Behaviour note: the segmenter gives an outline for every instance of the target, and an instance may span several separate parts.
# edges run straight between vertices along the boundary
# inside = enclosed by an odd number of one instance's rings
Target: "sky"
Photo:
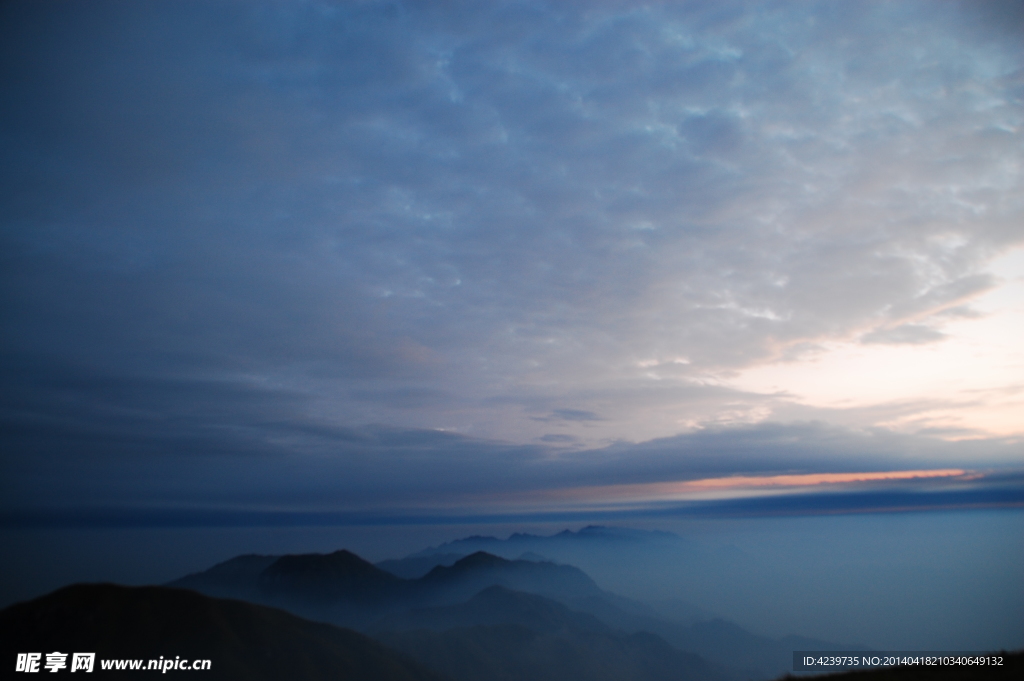
[[[1024,10],[1019,2],[20,2],[0,4],[0,275],[2,279],[0,521],[5,528],[424,524],[866,512],[939,508],[1020,508],[1024,503],[1024,48]]]

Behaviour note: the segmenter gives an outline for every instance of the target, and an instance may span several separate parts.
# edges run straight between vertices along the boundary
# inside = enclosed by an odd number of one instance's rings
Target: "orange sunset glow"
[[[546,500],[606,502],[627,502],[725,498],[759,495],[784,491],[790,492],[805,488],[862,483],[923,479],[951,478],[962,481],[982,477],[963,469],[946,469],[864,472],[790,474],[762,476],[731,476],[681,481],[584,487],[558,490],[540,494]]]

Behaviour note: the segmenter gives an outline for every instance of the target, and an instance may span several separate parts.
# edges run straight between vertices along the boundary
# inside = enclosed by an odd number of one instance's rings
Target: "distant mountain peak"
[[[437,565],[420,579],[429,581],[441,579],[449,579],[456,575],[471,572],[494,569],[512,565],[514,562],[483,551],[478,551],[461,558],[450,566]]]
[[[588,525],[576,531],[567,529],[551,535],[538,535],[527,533],[514,533],[504,540],[489,536],[475,535],[433,546],[412,554],[409,558],[456,552],[466,553],[475,550],[485,549],[489,552],[509,552],[514,550],[520,552],[525,548],[535,548],[542,551],[545,546],[558,545],[571,546],[579,542],[653,542],[679,541],[680,537],[671,532],[599,525]],[[515,550],[514,546],[522,547]]]
[[[499,597],[503,598],[512,596],[520,593],[499,584],[495,584],[485,588],[472,597],[468,602],[481,601],[485,601],[494,598]]]
[[[531,551],[528,551],[518,556],[517,560],[523,561],[534,562],[554,562],[544,556]]]
[[[484,551],[477,551],[457,561],[452,567],[469,568],[487,566],[487,567],[505,565],[513,562],[508,560]]]
[[[515,608],[521,611],[528,609],[536,611],[541,610],[548,613],[556,613],[563,616],[571,614],[578,615],[563,604],[549,598],[534,594],[518,591],[499,584],[494,584],[483,589],[468,600],[465,605],[504,609]]]
[[[281,556],[268,567],[265,574],[276,575],[303,573],[309,576],[318,575],[329,576],[348,575],[388,580],[396,580],[397,578],[348,550],[342,549],[328,554],[313,553],[307,554],[293,554]]]
[[[396,588],[402,586],[405,581],[388,572],[377,567],[348,550],[340,550],[329,554],[314,553],[282,556],[270,565],[259,575],[258,584],[261,591],[270,596],[286,596],[303,598],[311,602],[326,604],[340,599],[355,602],[375,602]]]

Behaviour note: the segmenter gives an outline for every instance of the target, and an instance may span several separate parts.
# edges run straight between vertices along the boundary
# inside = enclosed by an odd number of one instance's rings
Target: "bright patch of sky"
[[[971,300],[969,314],[953,308],[952,313],[939,318],[934,338],[892,345],[871,342],[864,337],[826,342],[813,354],[800,360],[765,364],[744,371],[729,383],[742,390],[783,394],[795,404],[822,409],[849,423],[913,431],[928,430],[949,438],[982,437],[994,435],[1019,436],[1024,434],[1024,345],[1019,341],[1024,338],[1024,250],[1015,250],[995,260],[988,269],[999,284]]]

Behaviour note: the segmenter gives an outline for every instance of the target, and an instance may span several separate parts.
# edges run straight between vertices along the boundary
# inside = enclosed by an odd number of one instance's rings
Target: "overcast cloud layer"
[[[758,472],[989,466],[1022,461],[1019,437],[944,443],[928,431],[898,435],[874,427],[903,412],[933,410],[943,394],[844,413],[797,405],[790,394],[745,391],[730,381],[747,369],[782,360],[806,361],[831,342],[931,347],[947,342],[947,324],[980,316],[970,301],[1001,284],[988,265],[1024,241],[1024,52],[1020,3],[522,3],[13,3],[0,6],[2,256],[4,497],[8,506],[136,504],[341,509],[428,503],[431,498]]]

